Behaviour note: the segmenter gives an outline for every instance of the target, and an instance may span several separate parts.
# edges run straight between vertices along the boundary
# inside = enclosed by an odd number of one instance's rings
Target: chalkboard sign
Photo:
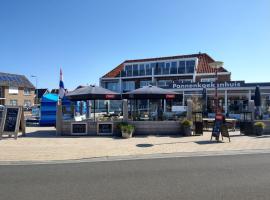
[[[113,123],[98,123],[98,131],[97,129],[98,134],[103,135],[112,135],[113,133]]]
[[[16,139],[19,131],[19,130],[22,114],[22,108],[20,107],[14,107],[8,106],[10,107],[6,107],[5,110],[3,118],[3,123],[1,129],[1,136],[4,134],[11,135],[15,135],[15,137]]]
[[[230,137],[227,125],[223,124],[221,127],[221,131],[222,139],[223,141],[223,137],[227,137],[229,140],[230,142]]]
[[[16,130],[18,118],[19,110],[19,108],[7,108],[6,117],[5,116],[4,127],[4,132],[15,132]]]
[[[86,135],[87,133],[87,123],[72,123],[71,126],[72,126],[71,129],[72,133],[70,134],[75,135]]]

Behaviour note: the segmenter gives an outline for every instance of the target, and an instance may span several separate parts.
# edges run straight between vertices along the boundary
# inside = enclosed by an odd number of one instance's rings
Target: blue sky
[[[232,72],[232,80],[245,80],[249,82],[257,82],[270,81],[269,75],[270,29],[270,0],[136,0],[132,1],[124,0],[10,0],[0,0],[0,71],[14,73],[23,74],[29,77],[33,74],[38,76],[39,87],[57,88],[59,83],[59,67],[63,69],[65,86],[71,89],[81,84],[94,83],[98,84],[100,77],[126,59],[131,59],[177,55],[203,52],[207,53],[215,59],[223,61],[227,69]]]

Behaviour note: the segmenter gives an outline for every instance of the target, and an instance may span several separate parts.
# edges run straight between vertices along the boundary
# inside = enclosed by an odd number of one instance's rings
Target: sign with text
[[[72,126],[71,129],[71,134],[74,135],[87,135],[87,123],[72,123],[71,126]]]
[[[98,123],[98,127],[97,125],[98,131],[97,129],[97,134],[102,135],[112,135],[113,133],[113,123],[109,122],[101,122],[103,123]]]
[[[18,107],[8,106],[7,108],[6,106],[4,113],[2,121],[3,121],[0,132],[1,136],[0,137],[2,137],[2,135],[13,135],[16,139],[18,134],[21,122],[22,116],[22,107]]]
[[[107,99],[115,99],[116,96],[113,94],[108,94],[104,97]]]
[[[179,81],[174,81],[165,88],[172,89],[201,89],[205,88],[209,89],[211,88],[215,88],[215,82],[203,82],[187,83]],[[246,86],[244,81],[225,81],[227,82],[218,83],[217,86],[219,88],[238,88]]]

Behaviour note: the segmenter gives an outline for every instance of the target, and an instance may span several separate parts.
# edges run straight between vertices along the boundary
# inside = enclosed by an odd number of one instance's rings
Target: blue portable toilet
[[[58,99],[58,95],[57,94],[53,94],[49,93],[42,96],[40,107],[40,126],[55,126],[56,122],[56,112]]]
[[[49,93],[42,96],[40,107],[40,123],[39,121],[40,126],[55,126],[56,124],[56,120],[57,104],[59,96],[58,94]],[[62,101],[62,105],[65,106],[66,109],[70,111],[71,107],[71,101],[70,101],[66,98],[65,97]]]

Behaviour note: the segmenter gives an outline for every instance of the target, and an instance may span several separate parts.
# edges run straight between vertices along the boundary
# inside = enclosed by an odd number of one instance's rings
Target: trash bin
[[[194,131],[194,135],[203,135],[203,113],[201,112],[193,112],[192,115],[193,123]]]

